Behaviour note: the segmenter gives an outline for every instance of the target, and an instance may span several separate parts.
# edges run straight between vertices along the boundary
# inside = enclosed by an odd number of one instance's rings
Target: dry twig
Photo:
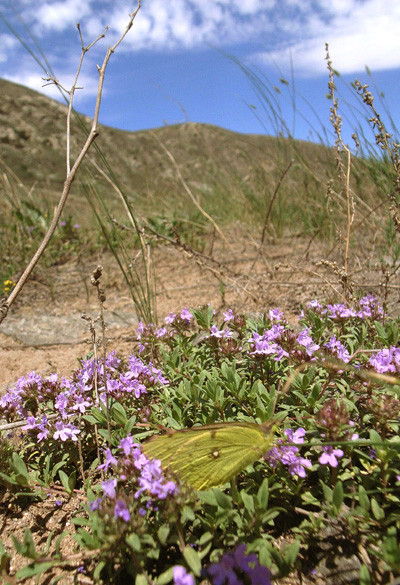
[[[61,197],[48,230],[42,242],[7,299],[3,299],[0,304],[0,323],[4,320],[8,313],[9,309],[20,293],[36,265],[46,249],[55,231],[69,194],[73,182],[79,169],[91,146],[98,135],[98,121],[105,74],[108,63],[111,56],[122,41],[132,26],[135,18],[140,8],[140,0],[138,0],[138,5],[135,11],[129,15],[129,21],[126,29],[119,39],[113,46],[108,48],[102,66],[98,68],[99,77],[97,95],[93,120],[92,125],[86,140],[76,160],[71,169],[69,169],[70,164],[69,159],[69,119],[72,103],[74,93],[77,88],[76,85],[82,62],[84,56],[91,46],[104,36],[104,33],[97,38],[94,42],[85,48],[82,41],[82,54],[77,73],[73,86],[69,93],[70,97],[70,104],[67,119],[67,172]],[[60,86],[59,82],[56,79],[48,77],[48,81]]]

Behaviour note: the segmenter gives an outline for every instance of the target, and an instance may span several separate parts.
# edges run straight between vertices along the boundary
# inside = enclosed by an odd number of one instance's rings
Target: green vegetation
[[[28,528],[23,542],[13,539],[16,550],[27,559],[27,565],[16,573],[17,580],[59,570],[88,576],[100,583],[177,583],[182,572],[190,585],[207,577],[211,583],[278,583],[286,575],[314,573],[328,583],[334,583],[337,570],[350,577],[347,583],[388,583],[400,574],[399,527],[400,448],[399,323],[388,319],[374,297],[368,295],[351,307],[341,304],[325,306],[315,300],[306,306],[298,328],[289,327],[281,310],[272,310],[256,319],[226,311],[223,322],[216,322],[211,307],[168,315],[162,328],[141,324],[137,330],[138,352],[126,358],[113,352],[101,359],[86,359],[69,380],[30,374],[7,391],[0,410],[9,422],[24,417],[22,440],[9,459],[7,472],[0,472],[0,481],[23,504],[24,498],[53,501],[56,508],[79,496],[80,505],[71,520],[76,529],[77,552],[72,555],[61,552],[66,532],[61,534],[52,553],[36,548]],[[172,469],[144,455],[140,444],[159,428],[177,429],[228,422],[170,436],[166,454]],[[253,423],[276,423],[275,438],[267,440]],[[161,452],[150,443],[145,453]],[[203,487],[196,493],[190,485]]]

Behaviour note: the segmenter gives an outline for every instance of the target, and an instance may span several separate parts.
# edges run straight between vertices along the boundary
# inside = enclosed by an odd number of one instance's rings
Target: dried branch
[[[0,323],[4,320],[11,306],[18,296],[47,247],[57,227],[62,212],[68,197],[73,182],[79,169],[91,146],[98,135],[98,121],[103,88],[105,73],[109,60],[111,56],[122,41],[132,26],[135,18],[140,8],[140,0],[138,0],[138,5],[135,11],[129,15],[129,21],[126,29],[119,39],[113,46],[108,48],[103,63],[101,67],[97,66],[99,75],[97,95],[94,114],[92,125],[86,140],[71,170],[68,170],[69,161],[68,146],[67,147],[67,173],[61,197],[48,230],[41,244],[21,276],[18,281],[15,287],[7,299],[2,300],[0,306]],[[70,92],[70,103],[72,101],[77,81],[77,75],[72,89]],[[83,49],[81,59],[78,69],[79,74],[83,56],[93,44]],[[53,82],[59,85],[54,78]],[[95,42],[99,40],[100,37]]]

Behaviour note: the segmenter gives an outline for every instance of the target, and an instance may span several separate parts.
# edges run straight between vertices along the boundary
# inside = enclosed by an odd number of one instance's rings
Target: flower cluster
[[[295,444],[302,444],[304,441],[305,429],[300,428],[295,431],[289,428],[285,430],[285,434],[289,443],[293,443],[293,445],[284,445],[282,440],[279,440],[277,445],[271,449],[266,453],[265,458],[272,468],[276,468],[280,463],[288,467],[289,473],[292,475],[297,475],[302,478],[306,477],[306,473],[305,468],[311,468],[312,462],[298,455],[299,449]]]
[[[119,453],[116,458],[108,447],[105,452],[105,462],[97,468],[107,470],[111,468],[115,476],[102,482],[103,497],[91,502],[90,507],[92,511],[99,509],[104,500],[109,505],[109,500],[113,500],[114,518],[120,518],[126,522],[130,520],[130,513],[124,485],[134,489],[134,499],[138,500],[147,497],[146,509],[152,508],[156,502],[175,495],[179,492],[178,486],[173,481],[165,479],[161,466],[161,461],[154,459],[150,460],[142,453],[140,445],[134,441],[133,436],[129,435],[121,440],[118,446]],[[142,515],[146,515],[146,510],[142,508],[138,511]]]
[[[4,281],[3,286],[4,293],[6,293],[10,291],[10,289],[16,286],[16,283],[13,281],[9,279],[8,279]]]
[[[178,333],[183,333],[191,328],[193,316],[188,307],[181,310],[179,316],[171,311],[165,319],[165,326],[157,327],[151,323],[147,325],[140,321],[136,330],[136,338],[138,342],[139,353],[142,353],[159,341],[162,340],[167,343]]]
[[[233,551],[229,551],[224,554],[219,561],[208,566],[203,572],[203,577],[208,579],[214,585],[240,585],[245,582],[251,585],[271,585],[270,572],[265,566],[260,565],[258,558],[255,554],[246,554],[246,544],[239,544]]]
[[[0,415],[11,421],[17,418],[25,419],[26,423],[21,429],[34,435],[39,442],[49,439],[65,442],[69,440],[76,441],[80,431],[76,426],[77,417],[92,407],[98,405],[99,401],[106,402],[106,391],[109,396],[119,400],[123,398],[133,400],[141,398],[149,388],[159,385],[163,386],[169,383],[160,370],[154,367],[150,361],[147,365],[135,355],[130,356],[126,365],[113,351],[105,359],[105,373],[103,363],[93,359],[83,360],[81,368],[75,371],[71,377],[59,380],[57,373],[45,378],[34,372],[19,379],[0,400]],[[51,410],[52,416],[47,415]]]
[[[307,308],[312,309],[313,312],[322,316],[326,316],[330,319],[335,321],[342,320],[347,320],[353,318],[364,319],[381,320],[385,317],[385,313],[377,298],[372,295],[367,295],[358,301],[359,306],[358,309],[352,308],[343,303],[339,304],[328,304],[324,307],[319,301],[314,300],[307,303]]]
[[[345,363],[349,362],[351,358],[350,354],[346,347],[337,339],[335,335],[330,337],[328,342],[324,344],[324,348],[330,352],[334,356]]]
[[[372,367],[379,373],[393,373],[400,374],[400,349],[392,346],[390,348],[386,348],[376,353],[371,356],[369,362]]]
[[[279,361],[284,357],[289,355],[278,342],[280,339],[285,329],[283,325],[273,325],[270,329],[265,331],[262,335],[254,331],[252,338],[248,340],[250,347],[249,355],[253,356],[260,356],[273,355],[275,360]]]

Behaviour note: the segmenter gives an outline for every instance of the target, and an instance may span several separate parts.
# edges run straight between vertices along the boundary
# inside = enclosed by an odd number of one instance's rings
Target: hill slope
[[[194,123],[186,123],[181,125],[167,126],[151,131],[128,132],[102,126],[96,142],[124,186],[140,200],[147,200],[149,192],[159,202],[183,191],[174,166],[165,149],[174,157],[186,181],[193,187],[206,193],[214,189],[224,178],[229,181],[244,181],[250,184],[256,175],[265,174],[273,182],[286,163],[294,154],[293,148],[286,140],[260,135],[243,135],[212,126]],[[65,177],[65,142],[66,106],[24,87],[0,79],[0,158],[28,188],[34,183],[59,192]],[[320,158],[326,159],[326,149],[309,143],[298,143],[303,154],[317,163]],[[84,143],[84,133],[73,119],[71,138],[72,158],[78,154],[80,145]],[[89,118],[82,117],[88,127],[90,122]],[[92,149],[91,157],[96,158]]]

